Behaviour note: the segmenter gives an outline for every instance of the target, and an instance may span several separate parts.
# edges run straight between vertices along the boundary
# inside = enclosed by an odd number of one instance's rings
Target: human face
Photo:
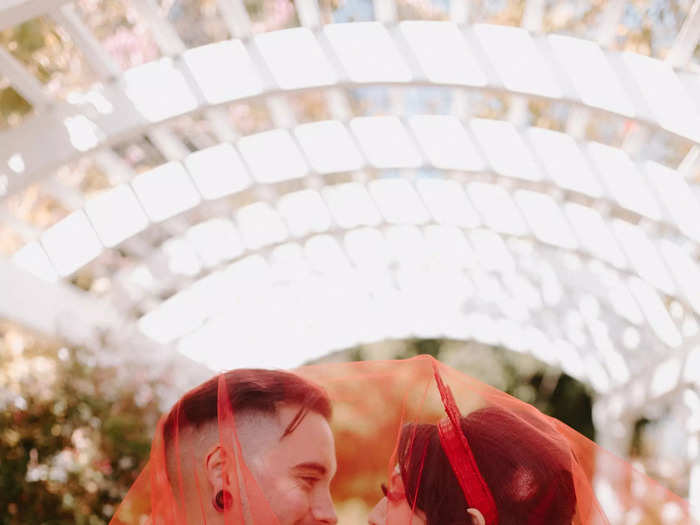
[[[320,415],[314,412],[309,412],[293,432],[279,440],[275,445],[262,454],[260,460],[250,465],[259,485],[280,525],[299,525],[336,524],[337,519],[330,494],[330,483],[337,469],[333,436],[327,421]],[[281,408],[278,412],[282,429],[286,428],[298,411],[300,407],[290,406]]]
[[[419,509],[412,510],[411,506],[407,500],[403,483],[398,466],[392,474],[388,487],[381,486],[385,496],[376,504],[368,518],[369,525],[427,525],[427,521],[424,513]]]

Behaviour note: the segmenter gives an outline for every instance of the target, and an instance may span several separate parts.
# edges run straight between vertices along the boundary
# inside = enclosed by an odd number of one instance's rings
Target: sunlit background
[[[219,370],[243,366],[292,367],[317,360],[388,359],[427,353],[536,405],[624,457],[700,507],[700,53],[700,1],[405,0],[5,0],[0,3],[0,524],[106,524],[147,456],[156,418],[186,389]],[[342,523],[361,523],[366,509],[360,501],[339,502]],[[659,508],[658,523],[672,522]],[[638,523],[630,512],[621,523]]]

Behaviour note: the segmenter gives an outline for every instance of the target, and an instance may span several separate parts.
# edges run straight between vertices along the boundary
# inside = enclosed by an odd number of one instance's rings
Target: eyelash
[[[318,481],[318,478],[312,477],[301,477],[301,478],[307,485],[311,486]]]
[[[403,496],[389,490],[386,484],[382,483],[380,486],[381,491],[388,501],[393,502],[397,502],[401,500]]]

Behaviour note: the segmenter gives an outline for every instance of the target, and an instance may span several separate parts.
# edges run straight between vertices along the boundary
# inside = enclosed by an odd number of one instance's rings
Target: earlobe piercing
[[[233,497],[231,493],[227,490],[221,488],[216,494],[212,502],[214,507],[218,512],[222,513],[229,510],[233,503]]]

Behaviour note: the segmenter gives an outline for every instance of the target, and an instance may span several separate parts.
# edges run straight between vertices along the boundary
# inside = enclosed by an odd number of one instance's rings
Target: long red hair
[[[576,507],[576,496],[571,467],[571,457],[566,448],[542,431],[511,412],[495,407],[487,407],[475,411],[460,419],[460,426],[470,446],[481,475],[489,487],[497,508],[499,525],[519,525],[528,524],[567,525],[571,523]],[[428,525],[464,524],[468,519],[467,508],[475,505],[466,499],[441,444],[436,424],[408,424],[403,427],[399,444],[399,464],[408,502],[426,514]]]

